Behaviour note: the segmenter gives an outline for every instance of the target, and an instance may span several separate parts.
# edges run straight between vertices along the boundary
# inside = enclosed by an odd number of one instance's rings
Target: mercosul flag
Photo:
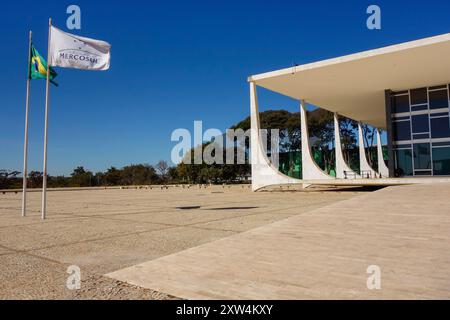
[[[87,70],[105,70],[109,69],[110,63],[110,51],[111,45],[104,41],[82,37],[64,32],[52,26],[51,28],[50,51],[51,58],[50,65],[59,67],[72,68]]]

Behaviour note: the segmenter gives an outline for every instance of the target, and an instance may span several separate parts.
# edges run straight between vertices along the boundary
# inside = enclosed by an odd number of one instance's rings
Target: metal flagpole
[[[32,30],[29,33],[29,46],[28,63],[27,78],[26,101],[25,123],[24,146],[24,151],[23,174],[23,181],[22,204],[22,217],[26,217],[26,203],[27,181],[27,171],[28,149],[28,129],[29,107],[30,85],[30,66],[31,60]]]
[[[46,206],[47,172],[47,153],[48,131],[48,116],[49,94],[49,85],[51,58],[50,50],[51,32],[52,20],[50,17],[49,21],[48,42],[47,68],[46,83],[46,89],[45,112],[45,122],[44,145],[44,152],[43,173],[43,177],[42,200],[42,208],[41,212],[42,216],[42,220],[46,218]]]

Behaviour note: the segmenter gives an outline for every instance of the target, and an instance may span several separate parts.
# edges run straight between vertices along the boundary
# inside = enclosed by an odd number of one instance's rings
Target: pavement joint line
[[[23,255],[27,256],[32,257],[39,260],[43,260],[62,267],[65,269],[69,266],[69,264],[43,256],[30,252],[32,251],[26,250],[19,250],[5,246],[0,244],[1,248],[11,251],[4,254],[0,254],[0,258],[1,257],[9,255],[15,256],[13,255]],[[104,274],[95,272],[90,270],[86,268],[87,269],[83,269],[83,279],[88,279],[93,276],[105,278]],[[114,279],[112,280],[120,282],[122,283],[126,283],[124,282],[119,280]],[[154,292],[158,292],[162,293],[163,292],[153,290]]]
[[[55,222],[64,222],[83,218],[84,217],[73,216],[69,216],[67,217],[62,217],[59,219],[46,219],[45,222],[47,224]],[[25,223],[23,224],[10,225],[4,226],[0,226],[0,230],[10,228],[17,227],[15,228],[21,227],[34,226],[38,225],[42,225],[42,220],[38,222]],[[23,218],[26,219],[27,217]]]
[[[202,224],[212,222],[218,222],[241,217],[247,217],[264,214],[277,212],[281,209],[273,209],[262,212],[248,213],[243,214],[240,216],[228,217],[220,218],[212,220],[192,223],[188,224],[178,225],[160,222],[143,221],[139,221],[124,219],[109,218],[110,215],[92,216],[78,215],[76,216],[83,217],[93,217],[113,221],[122,221],[127,222],[156,224],[168,226],[189,227],[194,226],[198,224]],[[294,206],[287,208],[282,210],[288,210],[298,208],[298,206]],[[141,214],[140,212],[135,214]]]
[[[217,222],[224,221],[230,219],[235,219],[241,217],[248,217],[262,214],[273,213],[285,214],[279,211],[295,209],[299,206],[291,206],[284,208],[269,210],[261,212],[249,213],[244,213],[240,216],[230,217],[226,217],[207,221],[197,222],[189,224],[182,224],[178,225],[159,222],[143,221],[138,221],[126,219],[121,219],[109,218],[114,216],[123,215],[144,214],[147,212],[133,212],[98,215],[85,215],[73,213],[55,214],[53,215],[63,215],[62,219],[52,220],[46,220],[46,223],[59,222],[63,222],[77,219],[86,218],[92,218],[103,219],[113,221],[119,221],[135,223],[153,224],[166,226],[171,227],[190,227],[195,226],[198,224],[203,224],[213,222]],[[4,229],[14,227],[24,227],[37,225],[41,225],[43,222],[36,222],[34,223],[13,225],[7,226],[0,226],[0,229]],[[198,226],[196,227],[200,229],[211,230],[215,230],[237,232],[241,232],[243,231],[229,230],[225,230],[213,228],[206,228]],[[301,208],[307,208],[311,207],[311,211],[312,210],[322,207],[323,206],[316,207],[317,204],[310,204]],[[207,209],[203,209],[204,211],[209,210]],[[324,207],[325,205],[328,203],[324,203]],[[344,201],[345,199],[341,200]]]
[[[57,215],[63,215],[64,217],[60,219],[54,220],[48,220],[45,222],[63,222],[77,219],[82,218],[99,218],[112,221],[120,221],[136,223],[152,224],[157,225],[167,226],[168,228],[185,227],[194,227],[198,229],[211,230],[215,230],[227,232],[244,232],[240,230],[226,230],[218,228],[210,228],[199,226],[197,224],[205,224],[207,223],[225,221],[231,219],[235,219],[241,217],[248,217],[257,215],[262,214],[272,213],[277,212],[275,213],[284,214],[278,211],[289,210],[298,208],[298,204],[297,206],[291,206],[286,208],[270,210],[261,212],[251,213],[246,213],[241,216],[233,217],[227,217],[206,221],[182,225],[177,225],[165,223],[160,223],[148,221],[137,221],[125,219],[120,219],[108,218],[112,216],[132,214],[142,214],[146,212],[141,212],[123,213],[99,215],[90,215],[70,214],[66,213]],[[24,224],[9,226],[1,226],[0,229],[4,229],[14,227],[23,227],[30,226],[39,225],[43,222],[37,222],[35,223]],[[317,209],[324,206],[316,207],[315,203],[301,208],[306,208],[311,207],[311,211]],[[342,199],[337,202],[345,201],[347,199]],[[161,230],[165,230],[164,229],[157,229],[154,231]],[[326,203],[323,204],[326,206]]]
[[[81,243],[85,243],[105,240],[110,239],[119,238],[128,236],[161,231],[179,228],[187,227],[196,228],[192,225],[179,225],[163,224],[159,224],[167,227],[165,228],[157,229],[141,231],[128,233],[123,233],[112,236],[96,238],[86,239],[73,242],[49,246],[45,247],[35,248],[24,250],[10,248],[1,244],[0,246],[7,250],[13,250],[19,253],[25,253],[42,250],[45,250],[58,247],[65,247]],[[198,227],[195,229],[214,230],[218,229],[211,229]],[[240,231],[234,231],[224,230],[224,231],[236,233],[240,233]],[[157,224],[156,222],[151,224]],[[137,222],[135,221],[129,221],[132,222]],[[124,220],[127,221],[129,220]]]
[[[68,265],[59,261],[46,257],[42,256],[32,253],[32,250],[24,250],[16,249],[0,244],[0,247],[7,250],[11,251],[13,252],[8,252],[10,253],[0,255],[1,256],[3,256],[9,254],[21,254],[30,256],[36,258],[44,260],[49,262],[56,263],[62,265]]]
[[[232,232],[233,234],[237,234],[243,232],[247,231],[246,230],[242,231],[237,230],[233,230],[217,228],[200,227],[198,226],[189,226],[192,228],[202,230],[215,231]]]
[[[250,200],[246,201],[244,200],[237,202],[224,201],[222,200],[223,201],[209,202],[208,207],[216,205],[223,203],[225,204],[228,203],[234,203],[238,204],[247,203],[254,203],[254,200]],[[107,204],[100,202],[89,202],[89,204],[93,205],[95,204],[103,206],[104,205],[112,206],[116,206],[118,204],[105,203]],[[148,205],[132,204],[133,207],[134,206],[140,207],[144,209],[148,209]],[[328,193],[331,191],[308,191],[306,193]],[[13,210],[20,211],[20,209],[15,207],[4,207],[5,209],[9,209]],[[150,207],[153,209],[165,209],[167,208],[163,206],[160,206],[156,207]],[[31,212],[39,213],[41,211],[31,209]],[[357,195],[363,192],[360,191],[358,192],[352,192],[356,195]],[[286,194],[285,192],[281,192],[277,191],[281,195]],[[124,207],[128,207],[131,206],[131,204],[129,205],[124,205]],[[305,191],[304,191],[300,191],[298,192],[305,193]],[[120,203],[122,201],[116,200]],[[345,191],[346,194],[349,191]],[[263,195],[263,192],[259,194]],[[53,214],[57,214],[54,211]],[[70,213],[68,214],[72,213],[74,212],[68,212]],[[52,213],[51,211],[48,213]],[[335,190],[334,193],[336,193]]]
[[[166,226],[166,228],[127,233],[123,233],[112,236],[96,238],[86,239],[78,241],[50,246],[25,250],[21,250],[13,249],[21,252],[29,252],[41,250],[45,250],[58,247],[65,247],[76,244],[81,243],[86,243],[111,239],[123,237],[140,234],[149,233],[178,228],[189,227],[197,229],[212,230],[218,231],[214,228],[208,228],[195,225],[202,224],[212,222],[217,222],[226,220],[231,218],[225,218],[207,221],[205,222],[198,222],[186,225],[177,225],[160,223],[146,222],[143,223],[156,224]],[[136,223],[138,221],[127,220],[109,219],[105,220],[111,220],[128,222],[132,222]],[[232,232],[235,234],[237,234],[245,231],[227,230],[221,230],[227,232]],[[262,213],[256,213],[245,216],[250,216],[267,213],[269,212],[264,212]],[[1,244],[0,243],[0,247],[4,247],[6,249],[11,249]],[[85,218],[85,216],[77,215],[81,218]],[[98,218],[106,219],[102,217],[95,217]],[[296,206],[291,208],[298,208]],[[271,211],[277,211],[276,209]],[[232,218],[238,218],[237,216]]]
[[[58,244],[53,245],[44,247],[28,249],[26,250],[22,250],[22,252],[31,252],[35,251],[44,250],[60,247],[65,247],[73,245],[82,243],[86,243],[105,240],[117,238],[127,237],[128,236],[141,234],[154,232],[172,229],[172,228],[168,227],[170,228],[165,228],[153,230],[149,230],[133,232],[116,234],[116,235],[97,238],[95,238],[85,239],[68,243]],[[1,243],[0,246],[2,246]]]

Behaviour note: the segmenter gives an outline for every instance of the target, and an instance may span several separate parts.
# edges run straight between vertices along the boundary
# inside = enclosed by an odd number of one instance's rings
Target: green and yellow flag
[[[41,56],[34,46],[33,44],[31,47],[31,57],[29,75],[30,79],[46,79],[47,73],[47,63],[45,59]],[[59,86],[58,85],[54,80],[54,79],[57,75],[57,74],[51,66],[50,68],[49,79],[51,83],[55,85],[55,86]]]

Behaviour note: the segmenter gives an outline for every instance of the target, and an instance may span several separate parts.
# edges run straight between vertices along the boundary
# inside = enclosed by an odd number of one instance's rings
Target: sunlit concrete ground
[[[333,188],[315,188],[305,191],[300,189],[274,188],[266,192],[252,193],[247,186],[216,186],[204,188],[194,186],[189,189],[180,187],[145,189],[61,191],[48,193],[48,220],[40,220],[40,193],[34,192],[28,194],[28,217],[21,218],[21,194],[8,193],[0,195],[0,299],[169,299],[173,297],[164,293],[138,287],[103,276],[108,273],[175,253],[294,216],[298,216],[340,201],[368,194],[370,191],[354,188],[339,189]],[[66,289],[67,269],[72,264],[81,268],[83,282],[81,290],[73,291]],[[201,206],[197,209],[189,210],[176,209],[185,206]]]
[[[450,184],[445,183],[428,184],[390,187],[374,192],[331,204],[238,234],[108,274],[109,277],[142,287],[149,288],[187,299],[450,299]]]

